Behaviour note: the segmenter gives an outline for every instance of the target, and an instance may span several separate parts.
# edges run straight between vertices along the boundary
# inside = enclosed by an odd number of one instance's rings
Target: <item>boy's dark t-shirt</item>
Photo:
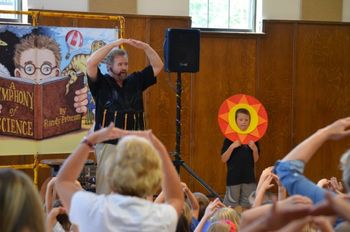
[[[244,144],[238,147],[233,150],[229,159],[226,163],[227,165],[227,171],[226,186],[230,186],[246,183],[244,184],[255,183],[255,176],[254,163],[253,152],[247,144]],[[233,142],[226,138],[225,139],[223,145],[221,155],[225,152]],[[259,152],[259,146],[257,141],[256,144]]]

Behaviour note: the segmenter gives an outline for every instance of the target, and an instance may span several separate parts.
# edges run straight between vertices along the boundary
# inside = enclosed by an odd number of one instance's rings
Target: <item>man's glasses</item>
[[[47,63],[43,63],[40,67],[37,67],[33,64],[29,63],[24,66],[20,66],[20,68],[22,68],[27,75],[33,75],[36,71],[38,68],[42,74],[45,75],[49,75],[51,74],[53,69],[58,67],[56,66],[52,67],[51,64]]]

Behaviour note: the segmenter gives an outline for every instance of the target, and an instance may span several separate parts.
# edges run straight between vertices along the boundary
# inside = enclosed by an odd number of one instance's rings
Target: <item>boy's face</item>
[[[20,58],[20,67],[15,69],[15,76],[34,80],[38,82],[43,79],[59,76],[59,69],[56,62],[54,54],[51,50],[47,49],[29,49],[22,52]]]
[[[240,130],[245,131],[248,129],[250,122],[250,116],[246,114],[242,113],[238,113],[236,119],[236,123]]]

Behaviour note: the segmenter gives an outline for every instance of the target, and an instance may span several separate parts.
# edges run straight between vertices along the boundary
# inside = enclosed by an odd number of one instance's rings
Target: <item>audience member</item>
[[[78,228],[71,223],[68,216],[67,211],[63,206],[61,202],[58,197],[58,196],[54,187],[56,181],[56,177],[54,177],[48,182],[45,197],[45,206],[47,215],[47,219],[46,219],[48,231],[58,232],[67,231],[78,231]],[[75,181],[77,188],[83,189],[78,181]]]
[[[210,220],[211,224],[212,223],[220,221],[227,221],[232,222],[234,225],[235,229],[237,229],[239,228],[240,220],[240,216],[237,212],[237,211],[232,208],[228,207],[221,207],[223,208],[219,208],[213,215]]]
[[[303,175],[305,165],[306,165],[323,143],[329,140],[338,140],[350,135],[350,117],[348,118],[341,119],[319,130],[301,143],[285,156],[282,160],[277,162],[275,166],[275,171],[283,185],[287,190],[290,195],[299,194],[309,197],[314,203],[317,203],[324,200],[326,190],[318,186]],[[350,169],[350,166],[344,168],[343,173]],[[349,180],[350,178],[345,176],[344,182],[348,185],[345,181]]]
[[[198,220],[199,206],[198,202],[195,196],[184,182],[181,182],[182,189],[186,198],[182,214],[185,218],[187,220],[190,231],[194,231],[194,230],[198,224]],[[154,202],[157,203],[164,203],[165,199],[164,198],[164,194],[162,191],[157,197]],[[185,221],[182,219],[178,221],[178,227],[183,228],[183,226],[179,224],[181,224]]]
[[[200,192],[194,192],[193,194],[196,198],[199,205],[199,209],[198,220],[199,222],[202,218],[209,203],[210,202],[208,197],[204,194]]]
[[[338,181],[336,177],[332,177],[329,179],[324,178],[318,181],[317,186],[318,186],[325,189],[333,192],[339,194],[343,194],[343,191],[344,189],[341,181]]]
[[[39,194],[32,181],[27,175],[19,171],[12,169],[0,169],[0,231],[3,232],[24,231],[37,232],[46,232],[44,212]]]
[[[71,222],[77,225],[80,231],[135,231],[149,231],[175,231],[178,218],[183,208],[184,198],[178,175],[171,161],[164,145],[149,131],[128,131],[117,128],[112,124],[108,127],[97,131],[87,136],[72,154],[66,160],[57,176],[56,188],[64,206],[68,211]],[[112,193],[107,195],[84,192],[76,188],[75,183],[94,144],[100,143],[104,141],[121,138],[117,146],[116,153],[110,154],[106,171],[107,180]],[[158,204],[145,200],[147,196],[153,195],[160,189],[161,183],[165,198],[166,204]]]
[[[234,224],[229,221],[218,221],[213,223],[212,223],[209,227],[207,231],[210,232],[235,232],[237,231]]]
[[[295,195],[284,200],[254,208],[248,210],[242,213],[240,228],[240,232],[255,232],[272,231],[284,228],[280,231],[287,231],[284,227],[289,227],[288,231],[300,231],[306,225],[311,221],[311,217],[308,217],[312,206],[311,200],[306,197]]]
[[[225,205],[219,200],[221,199],[216,198],[215,200],[210,202],[206,208],[205,212],[199,223],[194,231],[197,232],[202,232],[204,228],[205,228],[209,227],[210,223],[209,220],[216,211],[220,208],[225,207]]]
[[[271,182],[273,181],[277,183],[278,189],[278,200],[282,200],[285,199],[287,194],[285,189],[282,184],[279,180],[278,176],[273,173],[272,174],[273,166],[270,166],[263,171],[261,175],[255,192],[252,193],[250,197],[250,201],[252,201],[252,207],[256,207],[266,203],[272,203],[272,202],[275,195],[271,192],[266,191],[268,190],[274,186],[275,185]]]

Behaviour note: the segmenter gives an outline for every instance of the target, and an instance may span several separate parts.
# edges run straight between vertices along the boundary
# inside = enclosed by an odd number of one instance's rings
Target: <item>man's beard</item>
[[[115,73],[112,69],[111,71],[115,80],[122,81],[126,79],[127,77],[127,71],[125,70],[119,71],[121,72]]]
[[[118,73],[117,76],[118,79],[123,80],[127,78],[127,72],[126,71],[122,71]]]

